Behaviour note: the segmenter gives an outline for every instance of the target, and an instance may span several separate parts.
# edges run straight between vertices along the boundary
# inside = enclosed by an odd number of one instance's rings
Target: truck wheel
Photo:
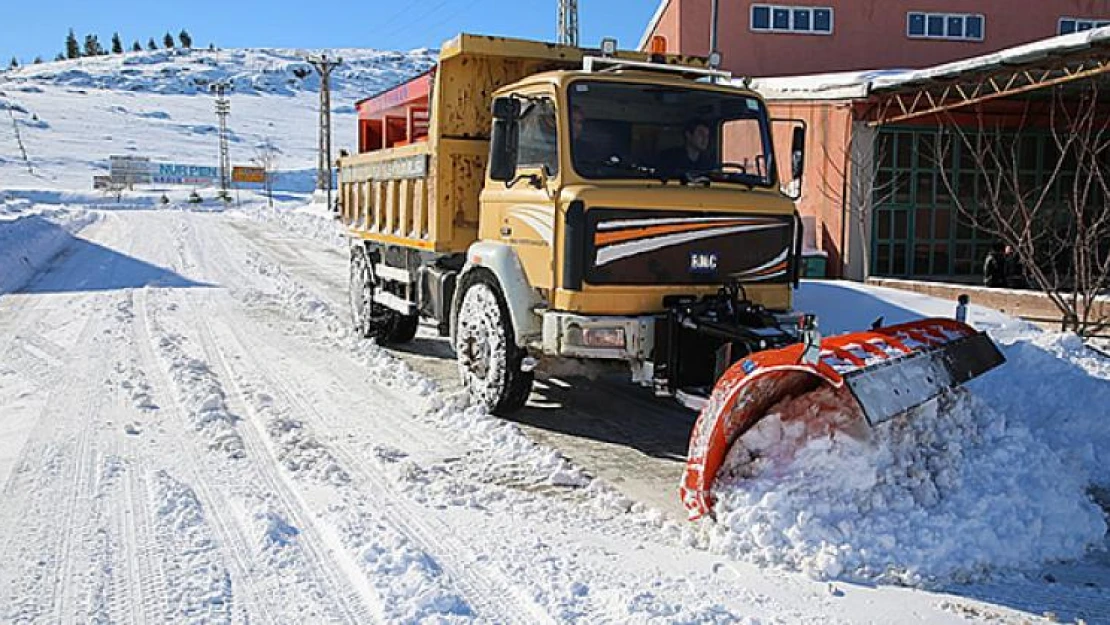
[[[508,414],[523,407],[531,390],[534,374],[520,370],[525,353],[516,343],[507,305],[494,277],[478,269],[464,277],[456,310],[456,323],[454,343],[458,365],[463,384],[473,400],[483,405],[494,414]]]
[[[393,322],[387,337],[386,341],[391,344],[401,344],[410,342],[415,338],[419,325],[419,315],[404,315],[400,314],[395,311],[389,311],[393,313]]]
[[[375,287],[370,269],[369,260],[361,247],[352,251],[350,270],[349,294],[353,326],[357,336],[364,338],[373,338],[381,345],[409,342],[414,338],[418,325],[418,315],[404,315],[374,302]]]

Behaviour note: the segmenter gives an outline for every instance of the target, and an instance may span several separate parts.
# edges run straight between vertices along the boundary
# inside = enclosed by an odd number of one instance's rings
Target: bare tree
[[[972,132],[949,116],[951,132],[938,135],[936,152],[942,180],[960,216],[972,226],[1014,249],[1026,281],[1045,294],[1061,313],[1065,327],[1085,336],[1107,326],[1110,307],[1100,307],[1097,300],[1110,286],[1110,124],[1110,117],[1099,103],[1099,86],[1093,80],[1078,90],[1055,88],[1049,101],[1040,103],[1027,102],[1015,125],[988,127],[981,112],[977,113],[978,127]],[[966,193],[955,193],[951,173],[951,153],[957,143],[966,157],[962,160],[977,169],[978,196],[969,201]],[[1041,155],[1041,177],[1029,176],[1032,134],[1026,131],[1040,125],[1050,133]]]
[[[268,136],[255,147],[255,154],[252,160],[254,164],[262,169],[264,173],[263,184],[268,200],[269,207],[273,207],[273,187],[277,164],[281,153],[280,150]]]
[[[897,180],[892,176],[888,179],[880,179],[879,169],[889,152],[889,142],[875,130],[861,126],[849,131],[849,141],[847,147],[834,151],[830,142],[820,142],[824,157],[822,162],[828,165],[834,175],[818,177],[817,185],[820,194],[835,204],[845,207],[845,217],[861,244],[858,249],[864,278],[871,275],[870,247],[867,243],[870,239],[868,232],[873,223],[874,208],[890,201],[894,196]]]

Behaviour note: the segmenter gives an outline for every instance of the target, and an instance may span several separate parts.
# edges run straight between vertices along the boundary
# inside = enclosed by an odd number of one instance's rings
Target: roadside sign
[[[261,167],[243,166],[234,166],[232,170],[232,181],[242,183],[265,183],[266,177],[265,169]]]
[[[199,186],[216,184],[219,179],[219,170],[215,167],[165,163],[157,163],[152,182],[158,184],[187,185]]]
[[[109,170],[111,181],[117,184],[131,185],[142,184],[150,184],[152,180],[152,164],[149,158],[143,157],[111,155],[109,159]]]

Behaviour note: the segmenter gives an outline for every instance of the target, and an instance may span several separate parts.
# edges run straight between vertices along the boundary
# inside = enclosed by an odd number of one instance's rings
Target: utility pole
[[[230,101],[225,94],[233,87],[229,82],[221,80],[212,84],[211,89],[216,95],[215,107],[219,123],[219,173],[221,190],[220,197],[226,201],[230,199],[229,189],[230,185],[230,165],[227,118],[230,114]]]
[[[320,55],[309,55],[306,59],[314,68],[320,76],[320,97],[317,190],[326,190],[328,210],[332,210],[332,175],[330,105],[330,75],[335,68],[342,63],[342,58],[331,59],[325,54]]]
[[[717,45],[718,43],[718,0],[712,0],[711,5],[711,20],[710,29],[709,50],[709,54],[711,54],[718,51]]]
[[[558,11],[557,42],[562,45],[574,46],[578,46],[579,37],[577,0],[559,0]]]

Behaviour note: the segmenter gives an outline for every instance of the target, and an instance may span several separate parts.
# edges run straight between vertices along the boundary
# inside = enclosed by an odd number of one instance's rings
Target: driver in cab
[[[710,152],[710,142],[711,134],[709,125],[705,120],[695,119],[686,123],[683,128],[684,141],[683,145],[663,151],[660,156],[659,166],[666,171],[678,172],[701,171],[714,169],[716,165]]]

